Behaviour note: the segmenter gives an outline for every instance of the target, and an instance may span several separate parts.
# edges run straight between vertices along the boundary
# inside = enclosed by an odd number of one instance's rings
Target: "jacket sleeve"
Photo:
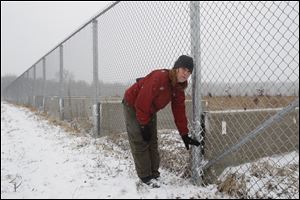
[[[151,111],[153,99],[159,94],[159,83],[160,85],[159,77],[154,74],[152,74],[144,79],[141,84],[142,84],[139,93],[135,102],[135,104],[136,116],[138,121],[141,125],[145,125],[149,123],[152,114]]]
[[[172,98],[172,102],[171,104],[172,110],[174,117],[175,123],[179,132],[181,136],[186,135],[188,134],[189,130],[187,126],[187,120],[185,108],[185,95],[184,90],[178,89],[176,89],[173,94]]]

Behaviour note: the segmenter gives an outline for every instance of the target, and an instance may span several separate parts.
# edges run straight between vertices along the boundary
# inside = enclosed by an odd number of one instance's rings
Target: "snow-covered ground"
[[[294,151],[289,153],[262,158],[254,162],[248,163],[234,167],[227,167],[219,177],[219,181],[221,184],[219,186],[220,191],[226,192],[234,196],[242,198],[267,199],[299,199],[299,152]]]
[[[160,188],[150,188],[141,184],[136,175],[131,156],[126,157],[121,154],[113,153],[122,151],[119,146],[113,143],[105,137],[95,139],[91,137],[82,135],[78,136],[71,132],[67,132],[62,128],[52,124],[42,117],[35,114],[26,108],[14,106],[5,102],[1,102],[1,198],[228,198],[228,196],[218,192],[216,185],[209,185],[205,187],[194,186],[187,180],[182,179],[166,171],[161,170]]]
[[[282,155],[263,158],[251,163],[226,168],[220,176],[216,185],[207,185],[206,187],[194,186],[189,181],[178,176],[181,172],[186,161],[171,157],[167,158],[175,160],[168,165],[162,160],[164,167],[173,168],[173,174],[161,168],[160,188],[151,188],[141,183],[136,175],[134,166],[127,139],[126,133],[115,135],[111,137],[94,138],[84,134],[68,131],[62,126],[56,126],[44,117],[33,112],[27,108],[15,106],[1,101],[1,198],[234,198],[270,198],[299,199],[299,150]],[[164,148],[168,146],[167,150],[173,151],[171,147],[178,149],[185,149],[177,133],[178,138],[170,135],[165,129],[160,135],[161,138],[168,138],[160,141],[165,143],[160,147],[164,155]],[[181,154],[188,153],[184,150]],[[171,145],[167,143],[171,141]]]

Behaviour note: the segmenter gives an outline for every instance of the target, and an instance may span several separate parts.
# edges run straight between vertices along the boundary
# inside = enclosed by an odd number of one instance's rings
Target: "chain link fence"
[[[186,109],[190,125],[191,135],[201,141],[201,148],[192,148],[191,152],[186,151],[174,124],[171,110],[169,106],[158,113],[158,123],[161,160],[161,168],[169,171],[183,178],[190,178],[197,184],[218,183],[219,190],[240,198],[299,198],[299,5],[298,1],[234,2],[150,2],[114,2],[44,56],[5,89],[5,99],[17,103],[33,106],[59,119],[73,122],[85,132],[102,136],[117,136],[116,144],[125,145],[119,140],[127,138],[121,100],[126,89],[139,77],[143,77],[154,69],[165,68],[170,69],[179,55],[186,54],[194,57],[195,69],[186,92]],[[130,155],[128,143],[124,148]]]
[[[204,168],[204,179],[208,181],[215,180],[222,182],[219,186],[221,191],[225,191],[242,198],[299,198],[299,164],[299,108],[299,8],[299,4],[295,2],[200,2],[201,80],[203,87],[201,87],[202,96],[208,104],[205,109],[206,123],[204,160],[209,162]],[[290,104],[293,105],[285,112]]]

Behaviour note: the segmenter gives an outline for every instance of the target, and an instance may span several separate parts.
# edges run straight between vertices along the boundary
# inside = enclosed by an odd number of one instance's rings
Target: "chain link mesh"
[[[201,151],[186,151],[174,124],[170,105],[158,113],[158,123],[161,160],[161,168],[169,171],[183,178],[192,178],[192,163],[198,162],[198,168],[194,168],[202,179],[202,184],[217,183],[219,190],[241,198],[299,198],[299,109],[296,105],[276,122],[265,123],[271,118],[284,112],[292,102],[299,101],[299,1],[294,1],[204,2],[199,2],[199,9],[191,9],[191,2],[150,2],[117,2],[107,11],[94,19],[98,25],[97,31],[98,55],[93,54],[93,30],[92,21],[74,35],[60,45],[64,53],[60,52],[59,46],[42,58],[5,89],[5,98],[10,101],[39,108],[58,118],[63,110],[65,119],[79,124],[89,133],[94,125],[92,121],[94,90],[93,58],[97,58],[99,83],[97,100],[101,103],[101,135],[118,136],[115,144],[120,144],[120,138],[126,138],[124,120],[121,100],[126,89],[138,78],[144,76],[154,69],[165,68],[170,69],[178,56],[183,54],[192,55],[192,49],[196,47],[196,55],[199,60],[198,70],[200,78],[201,99],[194,99],[194,103],[202,108],[201,121],[193,121],[192,82],[197,80],[189,79],[189,86],[186,91],[186,108],[191,130],[196,126],[201,126]],[[200,46],[191,43],[191,31],[197,31]],[[193,27],[196,19],[191,19],[194,10],[199,10],[198,28]],[[258,130],[256,136],[242,143],[254,130]],[[124,148],[130,154],[128,143]],[[62,75],[59,69],[63,66]],[[60,105],[64,106],[62,111]]]

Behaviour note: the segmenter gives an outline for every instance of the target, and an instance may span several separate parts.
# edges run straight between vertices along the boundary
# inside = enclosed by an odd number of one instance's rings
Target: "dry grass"
[[[44,116],[44,120],[45,118],[50,124],[61,127],[64,131],[69,133],[73,135],[78,135],[80,134],[80,130],[76,127],[73,127],[70,123],[63,121],[58,120],[50,116],[46,116],[48,115]]]
[[[245,176],[242,176],[238,178],[236,174],[231,174],[227,176],[223,182],[219,182],[218,185],[218,189],[221,193],[222,192],[229,194],[231,196],[235,196],[241,198],[245,198],[246,190]]]
[[[242,109],[247,110],[247,109],[266,108],[279,108],[287,106],[290,103],[296,98],[298,98],[299,97],[291,96],[236,96],[228,97],[230,96],[220,97],[221,96],[215,97],[209,97],[207,96],[202,99],[206,102],[206,105],[203,105],[206,109],[211,111],[216,110],[238,109]]]
[[[249,170],[250,178],[244,174],[230,173],[223,180],[217,182],[219,192],[220,191],[228,194],[231,196],[241,198],[261,198],[268,197],[268,194],[278,191],[276,183],[286,180],[292,184],[287,184],[288,188],[283,189],[299,194],[299,176],[297,177],[295,173],[299,172],[299,164],[294,164],[288,165],[283,168],[276,167],[267,162],[263,162],[259,163],[253,164]],[[177,144],[183,141],[177,140],[168,133],[159,133],[159,139],[160,143],[159,146],[161,158],[161,167],[183,178],[190,177],[189,152],[184,149],[186,148],[178,148]],[[244,105],[248,108],[257,108],[254,106],[271,107],[283,107],[295,99],[295,97],[257,97],[256,101],[254,97],[208,97],[208,106],[212,107],[209,109],[218,109],[218,105],[228,108],[234,108],[236,109]],[[103,149],[106,153],[110,154],[113,152],[116,157],[120,156],[126,159],[131,157],[130,154],[131,154],[128,140],[126,133],[107,135],[108,143],[96,144],[97,148]],[[61,121],[49,116],[45,113],[39,112],[35,109],[30,107],[26,107],[32,112],[46,119],[51,124],[62,127],[67,133],[80,135],[80,128],[64,121]],[[250,182],[251,177],[263,180],[269,177],[272,177],[257,194],[250,194],[246,185]],[[266,196],[261,196],[262,191],[266,190],[268,192],[262,194]],[[273,182],[274,178],[278,181]],[[17,105],[19,107],[23,107],[25,106]],[[278,194],[279,196],[284,194]]]
[[[73,125],[75,123],[72,123],[64,121],[59,120],[54,117],[49,115],[45,112],[42,112],[35,108],[34,107],[20,104],[12,104],[15,106],[19,108],[25,108],[29,110],[31,112],[45,120],[49,122],[49,124],[53,124],[52,125],[61,127],[64,131],[72,135],[81,135],[82,133],[82,132],[78,127]]]
[[[254,162],[250,164],[247,172],[237,172],[236,168],[231,170],[227,172],[225,177],[217,181],[218,189],[221,192],[223,192],[237,198],[264,198],[262,199],[271,198],[289,198],[299,196],[299,164],[292,163],[284,166],[277,166],[269,161],[265,161],[261,162]]]
[[[183,142],[177,140],[172,136],[168,133],[164,132],[158,134],[159,140],[159,152],[161,161],[160,166],[162,169],[167,170],[182,178],[186,178],[190,177],[190,170],[191,168],[189,159],[190,159],[189,152],[183,146],[179,148],[176,144]],[[106,136],[108,141],[112,142],[108,144],[101,144],[101,148],[106,150],[111,151],[127,159],[127,158],[131,157],[131,153],[127,133],[122,133],[120,134],[115,134]],[[168,138],[164,137],[168,134]],[[116,146],[118,148],[112,148]]]

